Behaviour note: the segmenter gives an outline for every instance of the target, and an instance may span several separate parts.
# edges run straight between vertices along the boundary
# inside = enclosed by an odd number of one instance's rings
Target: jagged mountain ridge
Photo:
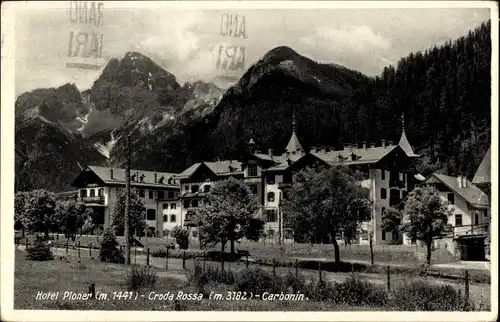
[[[441,170],[452,175],[458,172],[470,174],[477,165],[490,141],[489,87],[491,47],[489,35],[490,25],[486,24],[454,42],[403,58],[394,69],[391,65],[379,76],[372,78],[333,64],[318,64],[287,47],[277,47],[248,69],[239,82],[221,95],[213,94],[213,86],[201,83],[165,86],[151,90],[145,83],[133,88],[116,79],[120,74],[119,61],[111,63],[116,65],[86,93],[92,97],[102,89],[116,88],[118,92],[102,100],[111,106],[99,110],[116,120],[115,115],[124,115],[119,124],[85,137],[94,146],[107,145],[110,162],[115,166],[125,165],[124,136],[132,134],[132,163],[135,168],[180,172],[194,162],[219,158],[238,158],[252,136],[263,152],[270,148],[280,154],[290,136],[292,111],[296,113],[298,137],[305,148],[315,145],[339,146],[345,142],[397,140],[400,134],[399,117],[404,110],[407,136],[417,152],[424,155],[422,171]],[[150,126],[151,114],[168,108],[175,109],[177,114],[171,119],[155,116],[159,121]],[[421,122],[429,121],[448,125],[435,130]],[[138,102],[130,113],[129,101]],[[190,93],[188,102],[185,101],[185,92]],[[170,102],[187,102],[175,105]],[[453,110],[453,117],[447,112]]]

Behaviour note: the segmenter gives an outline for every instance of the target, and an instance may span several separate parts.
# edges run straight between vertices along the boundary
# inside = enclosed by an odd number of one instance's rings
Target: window
[[[455,214],[455,226],[462,226],[462,216],[461,214],[457,214],[456,216]]]
[[[149,199],[153,199],[154,197],[154,191],[153,190],[149,190],[149,194],[148,195]]]
[[[273,192],[269,192],[267,195],[268,202],[274,202],[275,200],[275,193]]]
[[[385,171],[383,168],[381,171],[381,180],[385,180]]]
[[[454,193],[448,193],[447,196],[448,201],[452,206],[454,203]]]
[[[81,191],[80,189],[80,196],[82,197],[86,197],[87,195],[87,190],[86,189],[82,189]]]
[[[199,201],[197,200],[192,200],[192,207],[198,207],[199,205]]]
[[[168,208],[168,204],[163,204],[162,206],[163,210],[169,209]]]
[[[257,194],[257,185],[255,184],[250,184],[249,187],[252,193],[253,194]]]
[[[404,181],[404,173],[400,172],[399,175],[399,179],[400,181]]]
[[[381,197],[382,199],[386,199],[387,197],[387,190],[384,188],[382,188],[381,191]]]
[[[475,223],[473,224],[478,225],[479,223],[479,216],[477,212],[475,215]]]
[[[167,222],[167,215],[163,215],[163,221],[166,222]]]
[[[209,185],[205,185],[204,188],[204,192],[206,193],[210,192],[211,186]]]
[[[147,220],[155,220],[156,218],[156,211],[153,209],[147,209]]]
[[[267,183],[270,184],[274,184],[275,182],[275,175],[270,174],[270,175],[267,176]]]
[[[193,185],[191,188],[191,192],[194,193],[198,192],[199,190],[199,186],[197,185]]]
[[[165,199],[165,191],[158,191],[157,194],[159,200],[161,200]]]
[[[173,203],[170,205],[170,209],[176,209],[176,205],[177,204]]]
[[[266,222],[277,222],[277,213],[276,209],[270,209],[266,210]]]
[[[139,197],[144,198],[145,196],[145,190],[141,189],[140,191],[139,189]]]
[[[385,241],[386,239],[386,231],[384,230],[382,230],[382,240]]]
[[[190,203],[189,200],[185,200],[184,203],[184,208],[186,209],[190,207]]]
[[[175,197],[175,195],[173,191],[169,191],[168,194],[168,198],[170,199],[174,199]]]
[[[103,188],[99,188],[98,191],[98,196],[102,197],[104,194],[104,189]]]
[[[248,168],[248,176],[251,177],[256,177],[257,175],[257,165],[249,165]]]
[[[176,216],[177,215],[174,214],[170,215],[170,222],[176,222]]]
[[[95,189],[90,189],[90,197],[95,197]]]
[[[185,187],[185,191],[189,191],[190,187],[191,186],[187,185]]]

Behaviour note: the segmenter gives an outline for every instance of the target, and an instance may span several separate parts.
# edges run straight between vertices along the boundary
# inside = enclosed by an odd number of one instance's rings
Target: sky
[[[378,75],[385,66],[396,64],[398,60],[412,52],[421,51],[465,35],[490,17],[490,9],[484,8],[359,9],[245,9],[232,8],[227,10],[166,8],[141,8],[138,2],[136,8],[120,9],[107,8],[105,2],[102,8],[102,26],[71,22],[76,2],[61,2],[59,8],[34,8],[25,3],[15,12],[15,85],[16,95],[38,88],[56,87],[69,82],[74,83],[82,90],[90,88],[110,58],[121,58],[129,51],[137,51],[149,57],[175,76],[180,84],[197,80],[212,81],[219,75],[241,76],[244,71],[218,70],[216,66],[219,46],[232,46],[243,47],[245,53],[244,70],[248,68],[274,47],[285,45],[318,62],[339,64],[372,76]],[[102,59],[67,58],[70,34],[84,31],[102,34]],[[245,37],[226,37],[221,35],[221,22],[229,15],[238,16],[240,30],[244,16]],[[101,70],[67,68],[66,63],[74,59],[101,65]],[[237,56],[243,56],[238,48]]]

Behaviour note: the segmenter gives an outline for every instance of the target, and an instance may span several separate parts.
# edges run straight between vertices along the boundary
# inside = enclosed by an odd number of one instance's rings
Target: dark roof
[[[137,181],[143,174],[144,176],[143,181],[140,182],[136,181],[131,181],[131,185],[136,186],[140,186],[169,187],[173,187],[178,188],[178,184],[168,184],[168,178],[176,179],[176,173],[156,172],[157,180],[163,177],[164,178],[162,183],[154,182],[154,176],[155,172],[133,169],[131,169],[131,176],[138,173]],[[118,168],[112,168],[97,166],[88,166],[87,169],[89,169],[93,172],[105,183],[110,185],[115,184],[126,184],[126,169]],[[113,176],[111,179],[111,171],[109,170],[113,170]]]
[[[429,179],[434,178],[438,180],[447,186],[451,190],[459,195],[467,201],[470,204],[477,206],[489,206],[489,200],[488,196],[475,185],[471,182],[467,180],[467,187],[459,187],[458,178],[441,174],[434,173],[425,181],[429,181]]]
[[[478,184],[487,183],[491,183],[491,156],[490,152],[491,148],[489,148],[485,155],[476,172],[472,181],[473,183]]]

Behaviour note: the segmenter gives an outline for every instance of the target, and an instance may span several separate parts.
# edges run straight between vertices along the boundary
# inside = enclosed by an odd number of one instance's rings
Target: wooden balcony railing
[[[490,229],[489,224],[478,224],[476,225],[472,225],[452,226],[448,226],[444,232],[443,231],[443,236],[456,238],[457,237],[467,236],[490,235]]]
[[[78,201],[89,204],[104,204],[105,198],[104,196],[95,196],[91,197],[87,196],[88,197],[78,197]]]

